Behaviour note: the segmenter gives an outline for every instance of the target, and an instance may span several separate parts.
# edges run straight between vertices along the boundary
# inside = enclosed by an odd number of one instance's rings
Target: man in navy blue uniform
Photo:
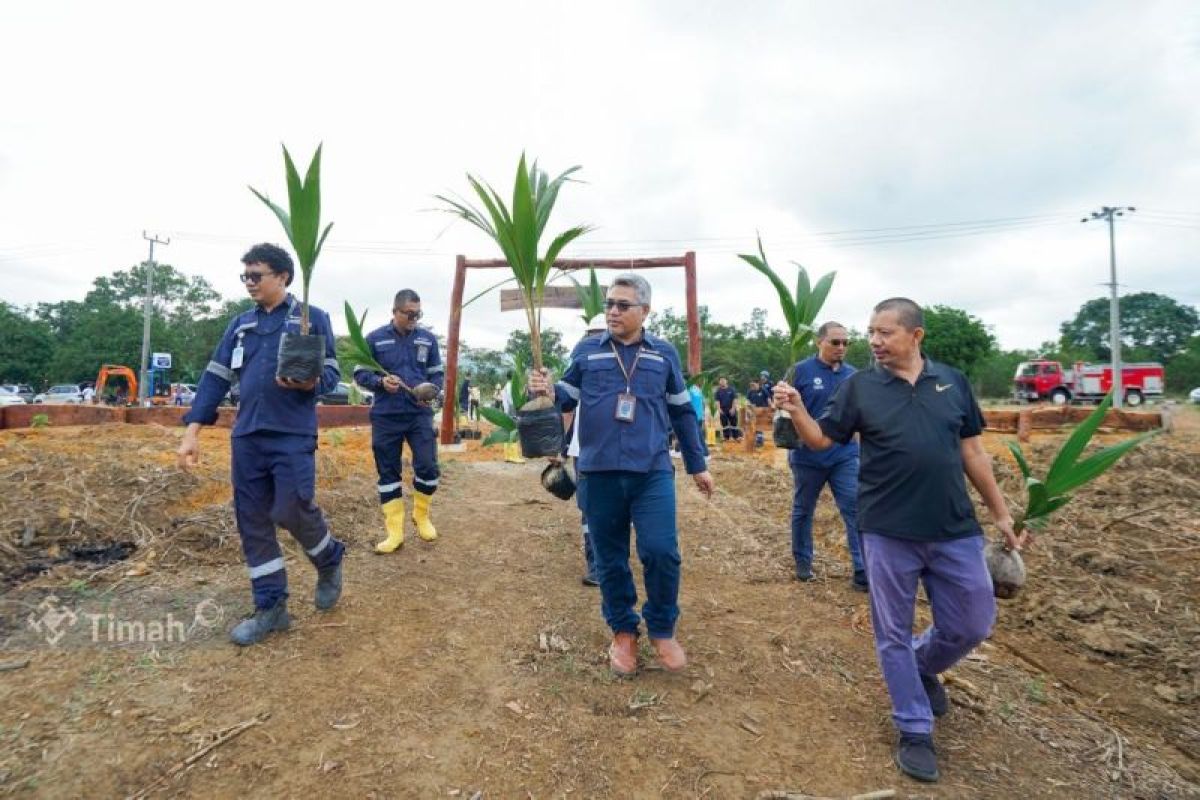
[[[676,351],[670,343],[646,333],[642,326],[650,310],[650,287],[643,277],[627,272],[614,278],[605,300],[607,332],[583,340],[572,352],[570,365],[561,381],[552,385],[544,371],[530,375],[530,390],[557,398],[564,412],[577,408],[579,452],[577,467],[587,484],[586,514],[601,588],[603,615],[615,635],[610,651],[610,666],[617,675],[629,675],[637,671],[637,638],[642,618],[661,665],[674,672],[686,667],[686,655],[675,638],[681,560],[677,541],[674,472],[668,449],[668,426],[675,432],[686,469],[702,493],[710,497],[714,486],[700,445],[697,422]],[[636,532],[637,552],[643,566],[646,596],[641,618],[636,611],[637,593],[629,563],[631,523]]]
[[[859,523],[869,582],[870,606],[877,656],[892,702],[892,719],[900,735],[893,757],[899,769],[918,780],[934,782],[940,778],[932,735],[934,719],[949,712],[948,696],[937,676],[957,663],[989,634],[996,610],[992,584],[985,562],[983,534],[965,485],[969,477],[1010,549],[1021,549],[1029,532],[1018,535],[981,440],[985,420],[964,374],[925,356],[920,347],[925,334],[921,307],[908,298],[889,298],[875,306],[868,330],[875,366],[859,371],[841,385],[821,417],[815,421],[794,386],[782,382],[773,390],[776,407],[788,412],[799,435],[809,447],[819,450],[846,443],[857,433],[863,445],[859,479]],[[924,584],[932,613],[932,624],[918,636],[912,636],[918,584]]]
[[[714,392],[714,398],[718,405],[723,439],[727,440],[740,437],[740,429],[737,416],[736,401],[737,394],[736,390],[729,386],[727,378],[722,376],[718,380],[718,386]]]
[[[801,581],[811,581],[813,577],[813,518],[818,498],[823,487],[828,483],[844,523],[853,572],[852,585],[855,590],[866,592],[868,587],[857,526],[857,478],[859,466],[858,441],[852,440],[844,444],[837,444],[825,450],[814,450],[804,445],[790,451],[789,462],[794,481],[794,492],[791,516],[791,536],[796,578]],[[799,391],[808,412],[815,420],[820,418],[837,388],[856,371],[844,361],[849,337],[846,328],[837,322],[825,322],[817,330],[817,354],[795,364],[793,386]]]
[[[294,262],[286,252],[273,244],[258,244],[243,255],[244,273],[240,276],[256,306],[232,319],[202,376],[190,411],[182,418],[187,426],[178,453],[180,467],[186,470],[197,463],[200,453],[198,436],[201,426],[216,423],[218,406],[236,377],[240,386],[240,402],[231,438],[231,469],[235,515],[251,582],[256,613],[233,628],[230,639],[242,646],[258,643],[271,632],[287,630],[290,622],[286,605],[288,594],[284,558],[277,539],[276,525],[286,528],[303,547],[318,574],[314,601],[320,611],[332,608],[341,594],[344,544],[332,536],[314,496],[317,425],[315,406],[318,394],[334,390],[340,377],[329,317],[324,311],[309,305],[310,334],[325,336],[325,359],[320,377],[304,383],[276,377],[278,347],[283,332],[299,333],[302,304],[286,290],[294,278]]]
[[[444,378],[444,368],[436,338],[427,327],[418,324],[423,315],[419,294],[410,289],[403,289],[395,295],[392,322],[369,333],[366,339],[372,355],[389,372],[385,376],[362,365],[355,366],[354,378],[359,385],[376,393],[371,409],[372,447],[379,478],[378,491],[385,522],[386,538],[374,546],[377,553],[392,553],[403,545],[404,537],[405,511],[402,487],[402,444],[408,441],[414,472],[414,500],[413,517],[419,538],[428,542],[436,540],[437,533],[430,517],[431,498],[438,486],[439,476],[431,403],[417,399],[410,389],[424,383],[430,383],[442,390]]]

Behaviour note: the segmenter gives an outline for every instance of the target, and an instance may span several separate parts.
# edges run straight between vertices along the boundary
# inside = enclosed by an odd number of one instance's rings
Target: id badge
[[[633,422],[636,408],[636,396],[630,393],[618,393],[617,398],[616,407],[614,417],[616,420],[624,422]]]
[[[240,345],[233,349],[231,356],[230,369],[235,370],[239,369],[243,366],[244,348]]]

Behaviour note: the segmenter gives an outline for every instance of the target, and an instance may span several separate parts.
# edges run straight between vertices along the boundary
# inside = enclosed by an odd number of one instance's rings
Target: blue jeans
[[[912,541],[865,532],[863,536],[868,572],[871,615],[878,661],[892,702],[894,725],[902,733],[931,734],[934,721],[920,675],[937,675],[955,664],[989,635],[996,609],[991,579],[984,558],[984,537],[980,535],[946,541]],[[912,634],[918,582],[923,582],[932,612],[932,625],[917,637]]]
[[[790,464],[794,482],[794,493],[791,520],[792,551],[797,567],[802,564],[811,566],[814,552],[812,531],[814,511],[822,488],[828,482],[846,529],[847,545],[851,558],[853,570],[857,572],[864,570],[860,538],[857,526],[857,500],[859,461],[858,457],[853,457],[827,467],[815,467],[804,465]]]
[[[681,560],[677,542],[674,474],[670,471],[643,473],[623,471],[587,472],[586,516],[593,546],[602,599],[602,610],[606,621],[614,633],[638,633],[640,618],[636,611],[637,595],[630,564],[630,526],[635,527],[637,554],[643,566],[646,598],[642,611],[650,637],[662,639],[671,638],[679,615],[678,596]]]

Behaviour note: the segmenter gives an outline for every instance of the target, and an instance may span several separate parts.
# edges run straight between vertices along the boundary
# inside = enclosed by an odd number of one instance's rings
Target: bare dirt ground
[[[609,677],[597,591],[580,586],[579,512],[540,489],[537,464],[505,465],[493,451],[446,454],[434,515],[442,538],[431,546],[413,536],[393,557],[374,556],[370,546],[381,535],[367,431],[335,430],[321,433],[319,501],[350,549],[343,602],[327,615],[312,609],[313,572],[296,546],[287,544],[293,631],[245,651],[225,643],[225,630],[251,606],[229,500],[227,432],[205,432],[206,459],[198,473],[183,476],[172,467],[178,430],[126,425],[0,432],[0,795],[63,797],[177,796],[516,797],[756,797],[776,790],[836,797],[885,788],[907,798],[1113,797],[1200,798],[1200,416],[1185,408],[1179,432],[1154,440],[1077,497],[1027,555],[1031,583],[1020,598],[1002,603],[994,637],[947,677],[954,708],[937,726],[943,778],[935,787],[913,783],[894,769],[887,698],[875,662],[865,596],[851,592],[842,528],[827,494],[818,513],[818,581],[792,582],[787,522],[791,481],[777,454],[718,453],[712,463],[719,494],[706,503],[683,476],[678,479],[684,574],[680,634],[692,661],[682,676],[648,668],[629,681]],[[188,625],[187,639],[111,634],[110,622],[169,620],[170,613]],[[1015,500],[1020,487],[999,437],[987,437],[1007,493]],[[1060,436],[1038,436],[1033,461],[1044,465]],[[49,597],[78,620],[46,615]]]

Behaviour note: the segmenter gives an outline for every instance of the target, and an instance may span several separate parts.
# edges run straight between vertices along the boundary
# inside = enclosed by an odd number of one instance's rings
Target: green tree
[[[50,327],[45,321],[31,317],[28,313],[0,300],[0,329],[5,333],[0,339],[0,381],[35,384],[41,389],[49,379],[48,367],[53,355],[54,345]]]
[[[540,330],[540,343],[542,360],[555,364],[563,362],[570,353],[562,341],[563,333],[553,328],[545,328]],[[510,332],[504,351],[511,358],[519,357],[526,364],[533,364],[533,353],[529,330],[517,329]]]
[[[1176,355],[1167,363],[1165,381],[1167,391],[1171,394],[1182,394],[1200,386],[1200,336],[1193,336],[1184,351]]]
[[[925,323],[925,336],[922,349],[931,357],[958,369],[973,379],[982,363],[995,349],[995,339],[981,321],[964,311],[944,305],[934,305],[924,309]]]
[[[1141,292],[1121,297],[1119,302],[1122,349],[1129,348],[1130,354],[1123,353],[1129,361],[1138,358],[1165,361],[1184,350],[1190,339],[1200,331],[1200,316],[1194,307],[1181,304],[1169,297],[1151,292]],[[1111,356],[1109,333],[1110,299],[1098,298],[1086,302],[1071,320],[1061,325],[1062,348],[1086,351],[1096,360],[1108,360]]]
[[[704,371],[716,377],[726,377],[739,392],[745,395],[749,381],[757,378],[760,371],[766,368],[774,378],[780,378],[790,366],[790,336],[782,331],[765,327],[765,309],[752,309],[749,320],[738,327],[712,322],[708,308],[700,305],[698,312],[703,349],[702,354]],[[669,307],[659,312],[653,312],[647,321],[647,328],[650,333],[670,341],[684,358],[687,351],[687,321],[685,315],[677,314]]]

